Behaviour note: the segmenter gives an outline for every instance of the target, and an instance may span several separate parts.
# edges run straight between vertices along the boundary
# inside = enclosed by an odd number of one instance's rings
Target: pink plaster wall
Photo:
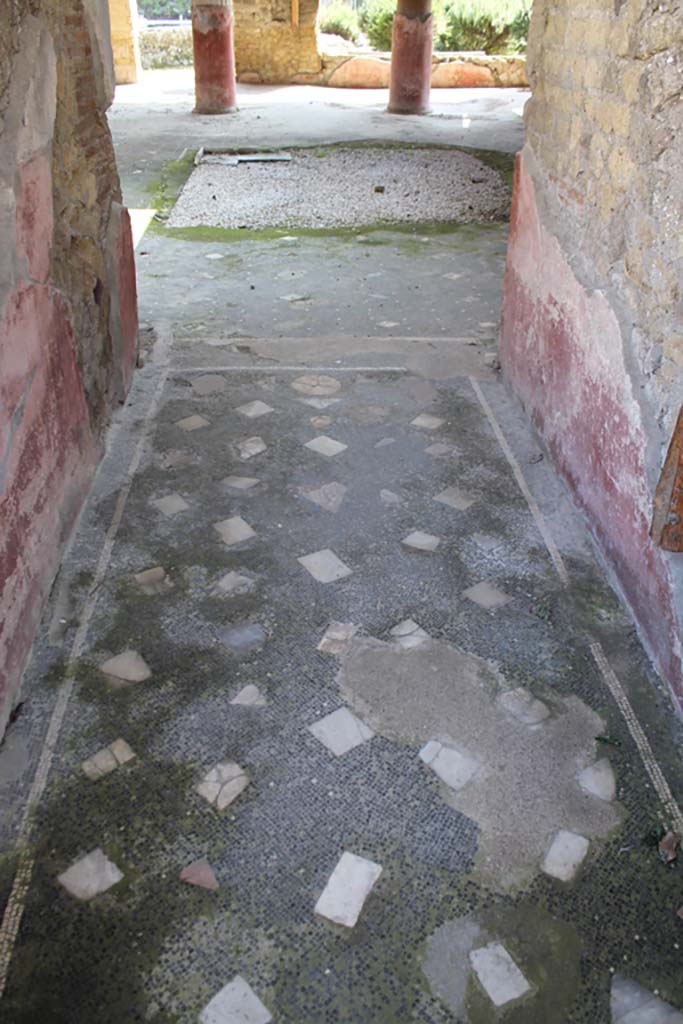
[[[5,119],[4,150],[0,173],[0,214],[3,230],[0,258],[0,737],[16,699],[44,604],[102,452],[103,436],[112,408],[124,398],[131,381],[137,350],[137,313],[134,258],[129,215],[118,201],[118,175],[100,146],[91,158],[85,151],[86,133],[90,131],[111,142],[98,109],[71,126],[74,144],[83,154],[83,163],[104,159],[100,180],[109,182],[111,194],[102,189],[93,222],[105,225],[91,270],[65,242],[65,212],[56,221],[52,197],[56,193],[78,210],[85,207],[77,173],[68,196],[60,162],[53,145],[55,99],[59,87],[54,54],[61,41],[46,21],[26,16],[20,38],[26,52],[18,52]],[[66,39],[73,50],[73,79],[95,81],[96,65],[85,33]],[[108,314],[97,320],[90,314],[98,308],[91,286],[99,277]],[[104,388],[87,390],[87,380],[105,380]],[[82,19],[86,16],[80,0],[69,0]],[[82,316],[88,302],[90,315]]]
[[[647,436],[624,357],[624,342],[616,315],[601,291],[588,292],[577,279],[556,237],[545,227],[539,214],[534,184],[521,153],[517,159],[511,227],[505,279],[500,355],[504,373],[538,429],[588,521],[597,542],[616,576],[659,668],[683,705],[683,682],[680,645],[671,579],[666,559],[648,537],[652,498],[646,475]]]

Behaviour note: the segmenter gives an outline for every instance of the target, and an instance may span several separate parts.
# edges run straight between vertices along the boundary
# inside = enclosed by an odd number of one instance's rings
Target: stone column
[[[399,114],[423,114],[428,112],[431,82],[433,22],[431,10],[431,0],[398,0],[393,20],[390,91],[388,112]]]
[[[232,0],[192,0],[192,19],[195,85],[195,114],[222,114],[236,110],[234,44]]]

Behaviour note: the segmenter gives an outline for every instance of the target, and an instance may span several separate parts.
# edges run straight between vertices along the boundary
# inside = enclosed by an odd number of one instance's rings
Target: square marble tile
[[[336,581],[351,575],[352,570],[342,562],[332,550],[328,549],[321,550],[298,558],[299,563],[318,581],[322,583],[328,583]]]
[[[434,551],[440,545],[440,538],[417,529],[401,540],[403,545],[419,550],[428,551]]]
[[[303,497],[329,512],[336,513],[339,509],[344,499],[347,489],[343,484],[336,482],[331,482],[317,487],[305,487],[300,491]]]
[[[429,634],[420,627],[418,623],[411,619],[406,619],[395,626],[390,630],[390,634],[394,639],[395,643],[405,649],[411,649],[421,645],[426,641],[430,639]]]
[[[236,412],[249,418],[258,418],[274,411],[272,407],[260,400],[255,400],[253,401],[241,406],[236,409]]]
[[[357,631],[359,627],[351,623],[341,623],[334,621],[329,625],[317,647],[318,651],[334,655],[340,655]]]
[[[215,995],[200,1014],[199,1024],[271,1024],[273,1018],[268,1010],[245,980],[238,975]]]
[[[428,430],[432,431],[437,429],[445,423],[444,419],[426,413],[423,413],[414,418],[411,422],[412,425],[420,429]]]
[[[348,708],[342,707],[309,726],[309,731],[329,750],[336,756],[340,756],[369,740],[374,736],[374,732],[351,712]]]
[[[188,503],[177,493],[172,493],[161,498],[152,500],[151,504],[157,508],[165,517],[171,517],[180,512],[187,510],[189,507]]]
[[[177,421],[175,425],[186,432],[192,432],[203,428],[209,426],[209,421],[200,415],[198,414],[194,414]]]
[[[483,581],[463,591],[463,596],[482,607],[488,610],[496,609],[505,605],[512,601],[512,597],[506,594],[487,582]]]
[[[351,928],[355,926],[368,896],[382,873],[382,868],[379,864],[345,851],[338,862],[315,906],[315,913],[335,923]]]
[[[510,955],[502,944],[493,941],[490,945],[470,951],[469,958],[473,969],[480,983],[491,1001],[497,1007],[503,1006],[512,1001],[519,999],[532,990],[530,985]]]
[[[477,773],[481,767],[481,762],[471,755],[461,751],[454,747],[433,739],[428,742],[419,752],[420,759],[426,764],[451,788],[457,791],[465,786]]]
[[[304,447],[324,456],[328,457],[332,457],[347,449],[348,446],[325,435],[321,435],[304,444]]]
[[[227,546],[232,546],[250,539],[257,535],[251,526],[240,516],[235,516],[228,519],[213,524],[213,527]]]
[[[221,481],[222,485],[230,488],[242,491],[247,491],[254,487],[260,482],[258,478],[248,477],[236,475],[230,475]]]
[[[451,486],[434,497],[434,501],[444,504],[459,511],[464,511],[469,508],[476,502],[477,498],[461,490],[455,486]]]
[[[589,849],[589,841],[584,837],[571,831],[561,830],[554,837],[541,866],[541,870],[546,874],[561,881],[568,882],[574,879]]]
[[[261,437],[255,436],[237,443],[237,448],[241,459],[245,461],[253,457],[262,453],[267,450],[267,446]]]
[[[216,765],[206,773],[203,779],[196,787],[196,791],[218,810],[222,811],[234,801],[249,785],[250,779],[246,772],[237,764],[233,762],[223,762]]]
[[[73,896],[81,900],[89,900],[111,888],[123,879],[124,875],[116,865],[106,857],[101,848],[97,848],[79,859],[58,877],[58,882]]]

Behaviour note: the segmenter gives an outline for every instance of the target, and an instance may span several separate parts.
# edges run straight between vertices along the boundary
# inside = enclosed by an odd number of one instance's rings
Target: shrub
[[[359,26],[358,17],[353,8],[340,0],[334,0],[331,4],[320,12],[318,23],[319,30],[324,33],[334,34],[355,43],[359,34]]]
[[[482,50],[487,53],[503,52],[525,48],[531,0],[451,0],[446,4],[445,25],[438,35],[437,42],[439,49],[450,50]]]
[[[193,64],[192,30],[190,25],[182,28],[166,28],[148,29],[141,32],[139,36],[140,55],[142,67],[146,69],[153,69],[189,66]]]
[[[367,36],[369,42],[374,49],[382,51],[387,51],[391,49],[393,18],[396,7],[396,0],[369,0],[361,7],[359,18],[360,27]]]
[[[149,19],[167,19],[190,18],[190,0],[138,0],[138,10],[140,14]]]

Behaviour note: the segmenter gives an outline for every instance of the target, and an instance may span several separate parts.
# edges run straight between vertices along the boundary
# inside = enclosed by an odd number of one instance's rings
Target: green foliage
[[[531,0],[447,0],[443,29],[439,31],[435,41],[438,49],[459,51],[482,50],[487,53],[500,53],[523,50],[526,45],[531,4]]]
[[[142,67],[146,69],[192,66],[193,62],[193,51],[191,25],[181,28],[159,28],[142,31],[139,35],[139,42]]]
[[[190,9],[191,7],[190,0],[138,0],[138,8],[139,14],[150,20],[160,19],[163,20],[173,20],[181,18],[190,18],[191,13]]]
[[[362,31],[366,34],[371,45],[374,49],[382,51],[389,51],[391,47],[393,16],[396,9],[396,0],[367,0],[360,9],[359,16],[359,21]]]
[[[358,16],[351,6],[341,0],[334,0],[331,4],[320,12],[318,23],[319,30],[324,33],[334,34],[353,42],[357,40],[359,33],[359,27]]]

